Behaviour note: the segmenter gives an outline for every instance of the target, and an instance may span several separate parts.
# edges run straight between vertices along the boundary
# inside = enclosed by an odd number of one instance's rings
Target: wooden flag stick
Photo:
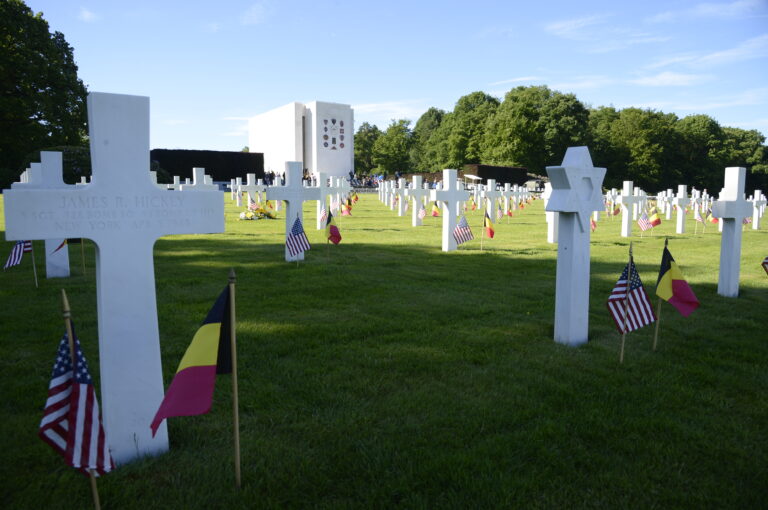
[[[657,318],[652,349],[654,351],[656,351],[658,337],[661,317],[661,310],[662,300],[660,296],[658,300],[657,313]]]
[[[234,454],[236,487],[239,489],[241,485],[241,474],[239,424],[238,386],[237,371],[236,327],[235,290],[236,276],[233,268],[229,274],[230,324],[230,337],[231,351],[232,373],[233,422],[234,440]]]
[[[481,251],[483,251],[483,243],[485,231],[485,218],[483,215],[483,224],[481,228]]]
[[[74,343],[74,338],[71,321],[71,312],[70,307],[66,293],[64,289],[61,290],[62,302],[62,308],[71,359],[72,360],[73,380],[75,377],[76,365],[76,361]],[[96,480],[96,478],[92,469],[88,469],[91,489],[95,510],[100,510],[100,500]]]
[[[34,245],[32,241],[30,241],[31,250],[31,254],[33,267],[33,272],[35,284],[36,288],[40,288],[38,286],[38,280],[36,268],[36,263],[34,253]]]
[[[83,276],[85,276],[86,270],[85,262],[84,243],[84,239],[82,238],[80,239],[81,249],[81,258],[82,262]]]
[[[660,325],[661,315],[661,308],[662,300],[660,296],[659,298],[657,309],[657,319],[656,323],[653,343],[652,348],[653,351],[656,351],[658,337]],[[665,243],[664,248],[667,249],[668,245],[668,238],[669,237],[665,238]]]
[[[626,288],[624,313],[623,320],[622,333],[622,337],[620,355],[620,363],[623,364],[624,353],[625,347],[625,342],[627,326],[627,319],[629,304],[629,291],[631,283],[630,281],[631,277],[631,267],[633,258],[632,253],[632,242],[630,242],[629,255],[629,259],[627,275],[627,281]]]

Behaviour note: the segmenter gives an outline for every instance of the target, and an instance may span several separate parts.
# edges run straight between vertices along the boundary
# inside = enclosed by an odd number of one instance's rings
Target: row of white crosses
[[[171,193],[159,189],[152,183],[149,172],[149,98],[90,92],[87,102],[93,177],[89,185],[55,189],[12,189],[5,192],[6,239],[10,240],[79,237],[91,239],[96,245],[96,276],[100,365],[103,418],[111,452],[116,463],[121,464],[146,455],[158,454],[168,449],[167,429],[164,422],[153,438],[149,426],[164,394],[159,339],[153,258],[153,247],[158,238],[171,234],[216,233],[224,231],[223,196],[217,191],[202,191],[200,187],[192,187],[191,192]]]
[[[63,182],[62,152],[40,151],[41,163],[32,163],[29,169],[25,171],[22,182],[11,184],[11,190],[57,190],[70,189],[74,187]],[[62,245],[64,238],[45,238],[45,250],[46,278],[70,277],[69,253],[67,244]]]

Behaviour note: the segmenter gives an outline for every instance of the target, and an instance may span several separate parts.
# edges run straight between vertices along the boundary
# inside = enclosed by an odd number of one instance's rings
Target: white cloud
[[[700,3],[689,9],[662,12],[646,19],[652,23],[664,23],[678,21],[682,19],[699,18],[712,18],[723,19],[727,18],[734,19],[751,17],[756,15],[768,5],[764,0],[739,0],[732,2],[726,2],[716,3],[712,2]]]
[[[630,83],[646,86],[690,86],[699,84],[710,80],[714,77],[710,75],[694,74],[685,74],[666,71],[655,75],[638,78],[630,81]]]
[[[526,82],[543,81],[544,78],[536,76],[526,76],[522,77],[515,78],[494,82],[487,84],[490,86],[496,86],[506,84],[519,83]]]
[[[78,19],[87,23],[94,22],[100,19],[98,15],[92,11],[84,7],[80,7],[80,10],[78,15]]]
[[[584,42],[589,46],[585,49],[590,53],[605,53],[624,49],[634,45],[664,42],[670,40],[670,36],[663,36],[648,32],[626,27],[619,26],[608,22],[612,14],[595,15],[550,23],[544,26],[544,30],[551,34],[568,40]]]
[[[215,33],[219,32],[222,27],[221,23],[215,22],[210,22],[205,25],[204,30],[207,32],[211,33]]]
[[[411,128],[419,118],[429,107],[426,100],[412,100],[392,101],[376,103],[356,104],[352,105],[355,116],[355,124],[358,126],[365,122],[375,125],[381,129],[386,129],[392,120],[407,119],[412,121]]]
[[[764,105],[768,104],[768,87],[749,89],[741,92],[723,96],[704,98],[701,101],[695,102],[653,101],[645,103],[636,103],[616,106],[620,108],[629,107],[661,109],[667,111],[706,112],[712,110],[734,107]]]
[[[254,25],[262,23],[265,21],[269,14],[271,9],[267,2],[259,2],[251,5],[241,16],[241,23],[245,25]]]
[[[680,54],[682,55],[663,57],[658,59],[654,62],[650,64],[645,66],[646,69],[655,69],[675,64],[686,63],[696,60],[696,56],[692,54]]]
[[[682,64],[690,68],[702,69],[748,60],[764,58],[768,57],[768,34],[764,34],[747,40],[736,46],[735,47],[702,55],[690,54],[684,54],[662,57],[644,67],[647,69],[656,69],[669,66]]]
[[[698,66],[707,66],[725,64],[752,59],[768,57],[768,33],[760,36],[750,39],[735,47],[730,49],[712,53],[696,59],[693,63]]]
[[[550,23],[544,27],[546,31],[552,34],[563,38],[575,40],[590,40],[594,38],[593,34],[584,29],[593,27],[604,22],[610,15],[594,15],[584,17]]]

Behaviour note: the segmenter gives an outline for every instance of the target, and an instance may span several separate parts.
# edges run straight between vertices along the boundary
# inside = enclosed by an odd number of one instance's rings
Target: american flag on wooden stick
[[[422,203],[421,205],[418,214],[419,219],[423,220],[425,218],[427,213],[426,209]]]
[[[643,286],[633,261],[629,261],[621,275],[608,300],[607,305],[620,333],[633,331],[651,323],[655,321],[656,317],[648,296]]]
[[[320,217],[320,221],[321,223],[325,223],[327,219],[328,216],[327,211],[325,205],[323,205],[321,210]]]
[[[641,231],[645,231],[652,228],[653,226],[649,220],[648,216],[644,211],[641,216],[638,220],[637,222],[639,227],[640,227]]]
[[[453,232],[453,236],[458,246],[459,245],[474,238],[470,228],[465,216],[463,214]]]
[[[290,231],[286,237],[286,245],[292,257],[295,256],[305,251],[310,249],[310,245],[305,233],[303,226],[298,216],[297,217]]]
[[[114,463],[111,456],[100,416],[99,407],[91,377],[78,340],[73,332],[75,359],[74,371],[67,334],[65,333],[59,345],[48,390],[48,398],[45,405],[44,414],[37,434],[56,451],[64,457],[66,463],[87,475],[89,470],[93,470],[95,474],[103,474],[114,469]]]
[[[23,257],[23,253],[27,253],[32,251],[32,241],[17,241],[13,247],[11,252],[4,266],[4,270],[17,265],[20,264]]]

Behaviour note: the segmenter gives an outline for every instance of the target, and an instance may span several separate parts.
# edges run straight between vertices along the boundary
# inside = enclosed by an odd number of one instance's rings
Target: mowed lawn
[[[720,237],[714,225],[694,235],[695,222],[689,217],[687,235],[674,235],[674,218],[641,238],[635,224],[634,253],[642,280],[653,298],[665,234],[672,253],[702,304],[688,320],[664,303],[658,351],[652,353],[653,326],[628,334],[624,365],[618,363],[620,338],[606,308],[606,300],[627,261],[629,240],[619,237],[620,221],[602,216],[592,239],[590,343],[575,349],[552,341],[556,245],[547,244],[542,200],[496,223],[496,238],[480,243],[482,213],[467,214],[476,239],[452,253],[440,252],[441,219],[426,217],[424,227],[412,228],[410,217],[398,217],[371,194],[363,194],[351,217],[337,218],[343,242],[329,247],[315,225],[315,202],[305,203],[305,225],[312,247],[301,264],[283,262],[285,220],[238,221],[238,209],[226,193],[226,233],[165,237],[155,245],[155,269],[164,380],[167,387],[191,338],[234,268],[237,274],[238,345],[243,486],[233,488],[231,376],[219,376],[212,411],[204,416],[169,419],[170,452],[120,467],[98,481],[105,509],[325,508],[764,508],[768,493],[768,277],[759,264],[768,254],[768,223],[760,231],[744,230],[739,299],[716,295]],[[45,280],[41,240],[34,244],[41,288],[34,288],[29,257],[0,276],[0,306],[2,406],[0,486],[4,508],[90,508],[89,484],[36,436],[54,356],[63,331],[59,292],[66,287],[83,348],[98,380],[94,245],[84,244],[85,275],[79,245],[70,245],[71,279]],[[2,242],[3,263],[13,243]]]

